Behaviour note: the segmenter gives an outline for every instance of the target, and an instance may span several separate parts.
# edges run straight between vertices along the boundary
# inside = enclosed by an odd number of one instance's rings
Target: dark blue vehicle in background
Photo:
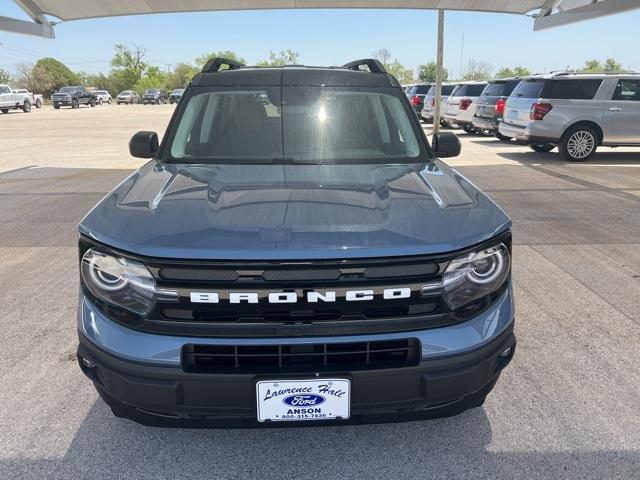
[[[501,209],[460,174],[437,158],[458,155],[461,145],[453,133],[440,133],[431,146],[398,83],[375,59],[329,68],[294,67],[252,68],[225,59],[212,59],[186,89],[160,146],[155,132],[138,132],[130,142],[131,154],[152,160],[122,182],[81,221],[79,251],[81,286],[78,315],[80,366],[115,414],[149,425],[174,426],[267,425],[313,421],[339,423],[447,416],[481,405],[515,352],[514,309],[511,280],[511,222]]]

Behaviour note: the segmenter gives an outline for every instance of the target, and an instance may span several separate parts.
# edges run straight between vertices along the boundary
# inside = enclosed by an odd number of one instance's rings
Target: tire
[[[0,110],[3,114],[8,114],[9,110],[8,108],[4,108]]]
[[[587,160],[592,157],[596,150],[600,141],[599,136],[595,129],[587,125],[575,125],[566,131],[561,140],[559,147],[560,152],[566,160],[574,162],[582,162]]]
[[[60,107],[60,105],[55,103],[53,105],[54,110],[55,109],[59,109]]]
[[[473,126],[467,125],[463,125],[462,127],[463,131],[470,135],[474,135],[478,134],[478,132]]]
[[[31,110],[31,104],[29,101],[25,101],[22,107],[23,112],[25,113],[29,113]]]
[[[98,103],[100,105],[104,104],[103,103],[103,99],[101,98],[99,98]]]
[[[112,103],[112,99],[111,98],[106,102],[110,105]]]
[[[499,140],[504,142],[508,142],[512,140],[513,137],[506,136],[502,134],[498,131],[495,132],[495,137]]]
[[[556,145],[552,144],[531,144],[530,143],[529,148],[539,153],[547,153],[554,149]]]
[[[35,104],[36,108],[40,109],[42,107],[42,103],[41,99],[36,99],[36,103]]]
[[[79,105],[78,100],[74,99],[72,101],[72,106],[71,104],[72,109],[78,109],[79,107]]]
[[[96,102],[95,99],[91,99],[88,104],[92,108],[96,106]]]

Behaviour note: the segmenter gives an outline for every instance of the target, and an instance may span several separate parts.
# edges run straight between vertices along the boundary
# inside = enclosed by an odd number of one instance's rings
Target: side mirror
[[[156,132],[146,131],[140,131],[133,135],[129,143],[130,154],[134,157],[143,158],[153,158],[158,150],[159,144],[158,136]]]
[[[461,151],[461,144],[457,136],[451,132],[441,132],[433,135],[432,148],[436,156],[440,158],[446,158],[455,157],[459,155]]]

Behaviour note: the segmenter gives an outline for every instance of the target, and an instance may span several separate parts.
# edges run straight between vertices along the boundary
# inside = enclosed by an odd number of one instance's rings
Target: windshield
[[[398,90],[391,88],[366,89],[301,86],[279,87],[238,87],[204,90],[189,97],[183,107],[167,142],[168,160],[190,163],[274,163],[278,162],[319,164],[326,163],[377,163],[406,162],[409,158],[424,162],[424,155],[418,135]]]
[[[72,93],[76,91],[77,90],[76,87],[62,87],[61,89],[60,87],[59,93]]]
[[[119,94],[123,96],[125,95],[129,95],[132,94],[132,91],[123,91]]]
[[[143,93],[148,94],[158,94],[160,91],[156,89],[148,89]]]
[[[171,92],[174,94],[182,94],[184,91],[184,89],[176,89]]]

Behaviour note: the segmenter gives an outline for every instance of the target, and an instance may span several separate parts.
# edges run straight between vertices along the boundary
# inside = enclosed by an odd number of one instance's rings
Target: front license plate
[[[312,380],[286,380],[260,381],[256,383],[257,401],[257,418],[259,422],[276,421],[307,421],[318,420],[347,419],[350,415],[350,381],[346,379],[316,379]]]

